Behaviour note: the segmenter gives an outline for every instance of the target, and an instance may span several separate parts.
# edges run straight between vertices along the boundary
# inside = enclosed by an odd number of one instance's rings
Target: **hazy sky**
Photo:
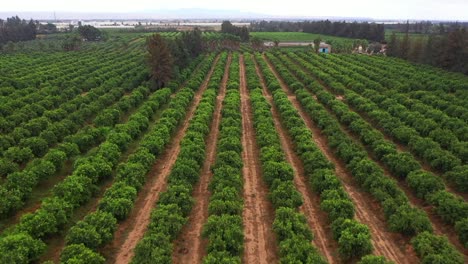
[[[315,0],[289,0],[283,1],[261,0],[236,0],[232,1],[222,0],[173,0],[169,1],[147,0],[77,0],[72,1],[64,0],[22,0],[20,1],[3,1],[0,5],[0,11],[42,11],[51,12],[55,11],[84,12],[135,12],[151,10],[168,9],[193,8],[235,10],[278,16],[327,16],[380,18],[409,19],[425,19],[468,20],[468,0],[360,0],[356,1],[342,0],[319,1]]]

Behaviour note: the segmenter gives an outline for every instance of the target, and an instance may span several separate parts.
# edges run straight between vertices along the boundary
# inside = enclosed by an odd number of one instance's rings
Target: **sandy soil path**
[[[274,119],[274,123],[279,135],[282,147],[286,155],[286,159],[292,166],[295,174],[294,181],[295,186],[301,194],[304,200],[303,204],[300,208],[300,210],[307,218],[309,226],[314,234],[314,238],[313,243],[319,250],[323,257],[324,256],[328,263],[340,263],[339,259],[337,256],[337,244],[332,237],[330,228],[327,222],[327,217],[325,213],[320,210],[320,201],[319,196],[315,194],[310,190],[307,178],[306,178],[302,162],[298,156],[294,151],[294,147],[291,139],[283,127],[280,122],[280,116],[276,108],[277,107],[272,107],[272,114]],[[256,63],[256,71],[260,79],[264,96],[271,105],[274,106],[272,97],[268,91],[263,77]]]
[[[114,240],[110,246],[110,250],[116,250],[115,258],[108,259],[108,263],[124,264],[129,263],[134,255],[133,251],[139,241],[143,236],[149,223],[151,211],[159,197],[160,193],[165,190],[167,183],[167,178],[176,160],[180,150],[180,143],[183,138],[196,109],[201,99],[203,92],[206,90],[208,82],[220,57],[217,57],[205,79],[195,96],[186,116],[181,126],[177,131],[170,145],[165,152],[155,163],[149,174],[149,179],[141,191],[136,201],[135,207],[130,215],[125,221],[121,223],[114,237]]]
[[[278,262],[278,254],[276,238],[272,229],[272,225],[274,220],[274,209],[268,198],[268,188],[262,178],[261,166],[259,158],[259,154],[253,122],[253,114],[251,106],[249,94],[246,83],[244,58],[240,55],[240,78],[241,100],[242,122],[243,131],[242,138],[243,151],[242,156],[244,164],[243,170],[244,184],[244,190],[243,194],[244,200],[243,221],[244,225],[245,243],[243,263],[265,264]]]
[[[208,137],[206,148],[206,157],[202,169],[199,182],[194,189],[193,196],[195,203],[189,216],[188,222],[185,226],[177,240],[175,241],[172,259],[174,263],[194,263],[192,264],[201,263],[202,259],[205,254],[206,242],[201,235],[204,223],[208,217],[208,206],[211,194],[208,187],[212,177],[211,166],[215,164],[217,142],[221,117],[222,104],[225,98],[227,81],[229,76],[229,68],[231,61],[231,55],[229,55],[226,65],[223,78],[217,98],[213,119]]]

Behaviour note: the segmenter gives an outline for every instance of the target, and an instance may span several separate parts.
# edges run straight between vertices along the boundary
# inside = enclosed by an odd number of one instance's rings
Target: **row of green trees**
[[[207,255],[202,262],[211,264],[218,263],[241,263],[241,258],[244,246],[244,235],[242,214],[243,210],[243,185],[242,168],[244,166],[241,153],[243,149],[241,141],[242,131],[240,104],[239,79],[239,56],[237,52],[232,55],[228,78],[226,95],[222,109],[216,159],[214,166],[212,167],[213,177],[209,187],[212,195],[208,206],[209,217],[203,227],[203,237],[208,238]]]
[[[384,162],[394,174],[407,179],[408,184],[415,192],[419,196],[434,205],[436,212],[447,220],[459,222],[457,230],[466,230],[463,220],[466,216],[466,205],[454,196],[443,189],[444,185],[436,176],[423,172],[418,164],[410,154],[397,151],[395,145],[385,140],[383,135],[368,124],[357,114],[353,112],[342,102],[327,92],[314,80],[310,78],[307,84],[316,95],[318,100],[328,107],[337,116],[339,121],[357,135],[363,144],[371,149],[373,154],[377,158]],[[366,163],[358,162],[350,162],[349,165],[354,174],[365,176],[357,181],[363,185],[365,189],[373,194],[381,203],[388,221],[390,230],[417,237],[423,232],[431,232],[432,228],[429,220],[423,211],[410,207],[408,199],[395,183],[384,176],[383,171],[377,165],[366,158],[367,153],[361,150],[363,161],[367,159]],[[456,263],[462,263],[464,258],[450,245],[433,254],[439,254],[451,259]],[[307,97],[310,105],[315,104],[315,108],[322,108],[323,115],[330,115],[312,97],[307,91],[296,92],[301,102]],[[311,111],[311,116],[319,118],[319,113]],[[290,66],[298,72],[303,70],[298,67]],[[300,65],[306,68],[310,68],[307,63]],[[420,256],[426,258],[422,252],[417,252]],[[330,119],[339,127],[337,120]],[[460,233],[460,239],[464,239],[463,233]],[[354,150],[354,158],[359,152]],[[319,71],[323,73],[323,64]],[[344,133],[339,137],[345,137]]]
[[[72,174],[54,187],[51,196],[44,201],[39,209],[34,212],[23,215],[18,224],[12,227],[0,241],[2,263],[21,263],[33,261],[38,258],[41,252],[35,250],[38,244],[45,248],[43,240],[49,236],[58,232],[63,226],[69,222],[74,210],[90,200],[100,181],[111,176],[113,170],[116,166],[122,153],[136,137],[120,131],[114,128],[106,135],[106,140],[102,143],[90,154],[75,161]],[[168,90],[162,90],[157,92],[130,117],[128,122],[121,126],[134,127],[141,132],[147,128],[149,118],[169,97]],[[11,242],[20,243],[19,238],[26,240],[34,240],[33,247],[12,247]],[[109,225],[107,215],[100,215],[96,218],[90,218],[88,224],[95,222]],[[102,229],[102,236],[114,229]],[[99,241],[107,239],[99,235],[95,238]],[[146,122],[141,122],[144,118]]]
[[[17,66],[18,69],[5,74],[5,79],[2,84],[5,88],[0,107],[0,129],[2,133],[2,143],[14,142],[16,145],[22,139],[30,135],[38,135],[51,123],[63,120],[66,116],[79,110],[80,105],[92,103],[97,97],[105,95],[114,87],[124,87],[127,91],[139,85],[147,76],[139,61],[134,59],[135,54],[131,53],[122,58],[122,63],[117,63],[113,61],[116,57],[116,53],[102,58],[102,64],[97,57],[88,53],[77,63],[73,63],[69,60],[77,60],[77,56],[57,56],[55,61],[48,61],[49,66],[39,65],[36,73],[23,73],[23,69],[31,67],[32,61],[27,62],[29,58],[19,57],[12,61],[17,64],[26,64],[21,67]],[[6,149],[9,145],[1,145],[2,150]],[[61,67],[65,68],[66,72],[61,71]],[[62,63],[72,63],[66,66]],[[77,96],[86,94],[90,96]],[[82,117],[74,117],[78,120]],[[99,51],[97,56],[102,54]],[[8,133],[12,136],[4,135]]]
[[[98,211],[92,213],[76,224],[69,232],[67,239],[68,246],[63,250],[61,257],[62,262],[69,263],[78,261],[82,263],[104,263],[104,258],[92,251],[110,240],[116,227],[117,220],[123,219],[131,209],[136,195],[136,191],[143,185],[146,173],[152,166],[156,155],[162,152],[165,144],[169,143],[171,135],[169,131],[173,131],[186,111],[193,93],[190,89],[186,89],[173,98],[152,132],[145,136],[141,143],[139,149],[129,156],[127,162],[118,166],[116,183],[105,192],[104,197],[100,202]],[[109,135],[107,139],[124,148],[128,147],[129,140],[135,139],[148,128],[150,118],[154,116],[155,111],[163,107],[173,90],[166,88],[155,93],[135,114],[131,116],[126,124],[117,125],[114,130],[113,136]],[[188,77],[194,69],[195,64],[188,68],[184,76]],[[93,173],[92,167],[88,167],[88,173]],[[94,188],[84,188],[89,192]],[[117,161],[115,153],[112,160]],[[184,77],[179,80],[184,82]]]
[[[416,136],[426,137],[430,144],[438,143],[433,147],[440,152],[442,149],[450,151],[446,155],[456,164],[457,158],[462,162],[468,161],[468,152],[466,142],[460,142],[468,140],[468,125],[457,118],[450,118],[422,103],[411,99],[402,92],[394,89],[390,89],[379,83],[378,77],[373,75],[370,77],[366,70],[360,67],[345,62],[341,62],[338,57],[334,57],[330,64],[346,67],[346,77],[340,77],[340,79],[361,94],[365,94],[370,99],[380,106],[391,115],[399,119],[399,127],[407,126],[410,131],[410,135],[406,134],[402,142],[408,144]],[[422,158],[427,160],[431,163],[432,159],[421,153]],[[436,168],[442,171],[450,170],[450,168]],[[373,90],[366,87],[371,86],[375,87]]]
[[[124,82],[116,83],[115,79],[102,83],[99,87],[93,88],[88,92],[86,96],[76,96],[85,91],[76,89],[75,91],[68,93],[65,91],[63,98],[56,100],[56,108],[49,110],[36,112],[37,117],[27,120],[21,121],[15,114],[4,120],[4,124],[10,132],[2,135],[2,140],[0,148],[4,151],[3,156],[8,158],[11,147],[18,147],[22,149],[29,149],[35,158],[43,156],[48,149],[64,139],[67,136],[74,133],[84,125],[86,121],[90,121],[99,111],[110,105],[123,96],[125,92],[129,92],[143,82],[147,77],[147,73],[138,69],[128,69],[135,79],[130,86]],[[9,159],[19,164],[24,164],[30,160],[32,156],[28,159]],[[69,133],[63,133],[65,129]],[[14,158],[14,151],[11,156]],[[39,140],[42,144],[38,145]],[[129,102],[121,102],[128,104]],[[70,98],[74,95],[75,94],[74,98]]]
[[[162,192],[156,206],[151,215],[151,221],[147,230],[144,236],[135,249],[135,255],[131,263],[167,263],[171,262],[172,256],[172,243],[186,222],[194,201],[192,197],[193,186],[198,181],[200,173],[205,157],[205,139],[210,130],[210,122],[214,112],[216,100],[217,89],[210,87],[204,93],[191,121],[185,135],[180,144],[180,151],[176,161],[167,179],[168,183],[166,191]],[[204,66],[203,70],[197,73],[193,77],[193,82],[176,94],[178,95],[186,89],[193,93],[200,89],[203,81],[210,67]],[[218,68],[219,64],[215,64],[214,78],[218,81],[222,78],[224,67]],[[224,53],[221,59],[221,64],[225,64],[227,55]],[[180,117],[184,117],[185,109],[180,108],[179,113]],[[213,62],[214,56],[210,56],[209,61]],[[219,82],[211,81],[219,86]]]
[[[457,98],[459,94],[466,97],[466,90],[468,87],[467,78],[464,74],[449,72],[448,71],[422,64],[412,64],[402,59],[382,56],[372,56],[367,58],[357,57],[357,60],[362,61],[368,61],[374,65],[378,65],[379,69],[383,70],[388,73],[391,77],[401,81],[406,86],[404,91],[416,90],[433,91],[443,91],[447,98],[452,98],[455,103],[459,104],[463,102],[462,98]]]
[[[466,154],[465,143],[461,142],[454,146],[455,151],[450,152],[441,148],[440,144],[434,141],[434,139],[442,143],[450,136],[455,137],[450,131],[444,133],[436,122],[429,119],[422,118],[420,113],[415,114],[396,102],[395,98],[400,97],[396,95],[388,97],[372,89],[368,89],[362,85],[366,81],[365,77],[354,74],[352,79],[358,79],[359,82],[349,80],[347,76],[348,69],[336,63],[322,61],[334,68],[328,68],[320,70],[316,68],[315,71],[320,71],[323,79],[339,93],[344,93],[345,91],[349,94],[348,99],[349,103],[354,106],[359,110],[364,112],[388,134],[397,140],[406,144],[413,153],[429,163],[433,168],[449,175],[448,179],[461,191],[467,190],[466,176],[462,172],[467,169],[462,165],[462,161],[467,159]],[[356,92],[347,91],[344,85],[348,86]],[[319,62],[314,63],[317,68]],[[342,83],[336,85],[337,80]],[[406,125],[403,121],[406,121],[410,126]],[[358,93],[364,95],[359,97]],[[452,152],[458,154],[456,157]],[[345,73],[338,72],[337,69]],[[319,57],[319,61],[323,60]]]
[[[443,147],[447,148],[456,152],[460,151],[456,146],[460,141],[468,141],[468,125],[465,123],[468,119],[468,111],[461,105],[457,105],[456,102],[453,103],[455,112],[461,114],[456,117],[452,117],[438,108],[427,104],[415,98],[412,98],[406,93],[411,90],[409,86],[404,85],[404,79],[400,78],[392,78],[386,77],[382,78],[383,71],[375,69],[376,65],[372,65],[372,62],[364,63],[357,62],[349,57],[343,57],[333,56],[335,62],[347,67],[370,79],[369,81],[374,88],[380,93],[386,97],[390,97],[396,100],[399,104],[403,105],[412,112],[417,115],[422,114],[421,118],[425,118],[432,130],[442,129],[449,130],[452,134],[450,139],[439,141],[438,137],[433,137],[434,140],[439,142]],[[420,128],[418,132],[428,135],[427,130]],[[415,94],[424,94],[424,91],[416,91]],[[447,102],[447,100],[438,99],[439,102]]]
[[[314,191],[320,195],[320,206],[323,211],[327,212],[329,221],[332,227],[333,235],[334,239],[338,242],[340,256],[345,260],[358,259],[372,252],[373,248],[371,241],[371,236],[369,228],[365,225],[360,223],[354,219],[355,210],[354,205],[347,193],[344,189],[341,182],[334,172],[334,165],[326,158],[318,147],[313,142],[313,136],[303,120],[288,98],[286,93],[282,90],[278,81],[271,71],[269,71],[267,64],[259,54],[257,58],[265,76],[268,88],[272,92],[274,101],[281,115],[281,119],[288,130],[296,147],[296,151],[303,162],[305,171],[309,178],[310,183]],[[286,76],[286,69],[275,61],[275,66],[282,76]],[[293,83],[291,77],[286,82],[296,89],[301,87],[299,83]]]
[[[61,121],[43,131],[39,137],[32,137],[21,140],[32,143],[26,147],[21,145],[9,147],[0,163],[0,168],[7,176],[4,183],[0,187],[3,201],[0,206],[0,216],[6,217],[23,207],[24,203],[29,197],[35,187],[41,182],[57,173],[64,165],[68,161],[79,155],[83,154],[103,141],[108,131],[108,127],[112,127],[120,120],[120,116],[139,105],[151,92],[148,87],[140,86],[134,90],[130,96],[124,97],[125,89],[114,87],[111,92],[101,96],[93,91],[89,94],[89,105],[81,108]],[[85,126],[87,120],[96,113],[120,98],[118,102],[108,107],[107,111],[111,109],[118,113],[118,119],[104,124],[99,124],[99,118],[94,119],[94,123],[97,127]],[[24,163],[32,158],[33,150],[38,157],[26,165],[20,172],[16,163]],[[105,92],[113,87],[103,86],[100,92]]]
[[[73,259],[77,260],[81,254],[90,250],[95,250],[110,241],[117,226],[117,221],[125,218],[132,208],[134,200],[136,199],[137,187],[127,184],[121,179],[131,174],[133,183],[138,182],[144,176],[151,166],[154,159],[150,152],[144,150],[138,149],[125,162],[118,164],[116,176],[117,180],[114,183],[105,193],[99,204],[98,210],[90,213],[82,220],[76,223],[69,231],[66,237],[67,246],[62,253],[61,258],[63,262],[68,263]],[[148,99],[139,109],[137,113],[132,115],[127,123],[120,125],[116,128],[116,132],[112,137],[119,145],[123,151],[126,149],[131,141],[136,139],[146,132],[154,117],[154,113],[163,107],[169,99],[172,92],[170,89],[166,88],[157,92]],[[138,166],[140,163],[147,164],[146,168],[142,166]],[[90,256],[95,256],[98,260],[98,256],[89,252]],[[81,250],[76,247],[84,248]]]
[[[117,49],[113,42],[99,47],[92,52],[83,51],[75,53],[58,52],[48,53],[6,55],[1,57],[2,67],[0,70],[0,84],[2,87],[1,94],[5,96],[8,95],[17,100],[29,96],[31,92],[38,92],[38,88],[42,89],[57,86],[63,89],[71,87],[85,88],[99,80],[104,80],[110,77],[104,77],[119,69],[116,64],[126,63],[124,60],[116,62],[116,57],[120,59],[125,58],[127,64],[137,60],[141,62],[141,57],[133,56],[132,55],[143,53],[138,49],[138,45],[132,43],[125,48],[126,54],[122,55],[120,50]],[[31,71],[31,67],[34,67],[34,71]],[[34,103],[39,99],[35,98]],[[26,88],[31,90],[24,91]],[[40,94],[44,96],[49,94]]]
[[[427,91],[413,91],[408,93],[408,95],[410,98],[418,100],[424,104],[430,106],[448,116],[452,118],[457,118],[461,120],[466,123],[468,122],[468,111],[464,107],[453,102],[452,98],[448,96],[449,95],[442,91],[431,92]]]
[[[117,55],[114,51],[109,57],[97,51],[97,54],[81,54],[82,58],[76,55],[72,56],[53,56],[52,61],[40,56],[38,57],[46,60],[46,65],[40,65],[41,63],[31,59],[29,55],[25,57],[18,56],[5,66],[6,70],[1,81],[2,91],[0,110],[1,129],[2,133],[10,133],[14,128],[35,118],[40,117],[46,112],[54,110],[63,104],[73,100],[78,101],[83,99],[75,98],[80,94],[85,93],[104,84],[117,86],[124,85],[128,89],[136,81],[132,79],[125,80],[121,77],[128,77],[129,72],[136,67],[142,72],[139,77],[145,72],[141,66],[140,60],[135,60],[134,53],[125,55],[120,63],[115,61]],[[36,72],[28,72],[24,69],[28,69],[37,63],[38,63]],[[74,107],[70,106],[64,111],[72,111]],[[2,58],[2,62],[7,59]],[[139,78],[134,78],[139,82]],[[100,55],[104,56],[98,59]]]

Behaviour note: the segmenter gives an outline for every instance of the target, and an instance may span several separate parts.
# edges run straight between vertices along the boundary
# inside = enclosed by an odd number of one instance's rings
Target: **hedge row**
[[[242,193],[243,191],[243,182],[242,171],[243,163],[241,154],[242,150],[241,135],[242,137],[242,126],[240,106],[239,79],[239,53],[233,53],[229,75],[226,96],[223,105],[221,116],[220,129],[217,150],[216,160],[214,166],[212,167],[213,177],[209,187],[211,194],[210,201],[208,207],[209,217],[204,225],[202,235],[208,239],[207,254],[202,263],[241,263],[241,256],[243,251],[244,241],[243,223],[242,219],[243,203]]]
[[[214,113],[216,101],[216,89],[212,88],[208,88],[203,94],[200,102],[196,110],[184,137],[180,144],[180,152],[168,178],[168,183],[167,190],[161,193],[155,209],[153,209],[149,226],[144,236],[135,249],[135,253],[132,263],[170,263],[172,259],[172,244],[175,239],[186,222],[193,205],[193,200],[192,196],[193,186],[198,182],[199,176],[205,157],[205,140],[210,130],[210,124]],[[220,59],[221,63],[216,65],[214,70],[212,82],[217,82],[219,87],[219,82],[222,78],[227,55],[223,53]]]
[[[384,135],[364,121],[358,114],[351,112],[348,106],[320,88],[317,88],[315,92],[319,100],[330,108],[339,118],[340,122],[348,126],[351,131],[358,135],[363,144],[369,147],[375,156],[388,166],[393,173],[405,179],[408,185],[419,198],[423,199],[430,204],[434,206],[436,212],[445,222],[454,226],[459,236],[460,241],[465,245],[468,243],[468,239],[464,232],[468,227],[468,204],[462,199],[445,190],[445,186],[440,178],[431,173],[425,172],[417,162],[410,154],[403,152],[398,152],[395,145],[384,139]],[[466,166],[450,174],[454,177],[466,177]],[[351,101],[359,96],[351,91],[347,91],[346,94],[347,101]],[[356,100],[362,103],[364,99]]]
[[[273,99],[280,113],[282,122],[288,130],[295,144],[297,153],[303,162],[305,171],[308,175],[311,186],[320,196],[321,200],[320,205],[322,210],[326,212],[332,227],[333,237],[337,240],[341,257],[346,260],[353,258],[359,258],[372,252],[373,248],[371,240],[371,236],[369,228],[365,225],[360,223],[354,219],[355,208],[353,203],[347,193],[344,189],[341,182],[334,172],[334,165],[324,156],[320,150],[313,142],[313,135],[304,122],[297,111],[289,100],[286,94],[281,88],[279,82],[268,68],[266,63],[258,54],[258,59],[267,81],[269,90],[273,93]]]
[[[169,99],[170,89],[165,88],[156,92],[137,112],[130,117],[127,123],[116,126],[108,135],[106,141],[99,146],[89,157],[79,159],[75,162],[73,174],[54,187],[53,196],[44,200],[40,209],[33,213],[24,215],[17,226],[7,232],[0,242],[0,255],[6,263],[22,263],[35,260],[40,254],[45,245],[41,240],[46,236],[57,232],[59,228],[68,222],[74,209],[88,200],[96,189],[99,180],[112,174],[112,169],[117,164],[121,151],[127,147],[132,138],[132,131],[145,130],[149,122],[148,118]],[[187,88],[180,92],[181,96],[174,98],[169,106],[170,110],[166,110],[158,123],[163,125],[175,123],[175,117],[182,116],[190,100],[193,96],[193,91]],[[82,254],[77,249],[84,247],[71,247],[77,255],[71,255],[69,250],[66,251],[64,260],[73,259]],[[23,240],[30,241],[30,247],[14,247],[14,243],[22,243]],[[143,151],[134,155],[135,160],[142,158],[148,161],[146,153]],[[166,127],[159,127],[162,133],[169,133]],[[105,212],[103,217],[95,217],[104,220],[109,219]],[[97,254],[90,254],[93,258],[102,259]],[[104,235],[96,238],[98,242],[103,240]],[[179,113],[173,108],[183,108]],[[95,221],[91,219],[85,222],[89,223]],[[171,136],[167,134],[167,142]],[[134,170],[126,170],[130,173]],[[121,175],[122,178],[127,175]]]
[[[385,176],[382,169],[374,162],[367,158],[367,153],[358,145],[351,140],[345,133],[341,131],[338,121],[327,112],[324,107],[317,102],[304,88],[299,88],[295,91],[299,100],[305,109],[324,131],[329,143],[336,151],[339,157],[344,160],[351,170],[358,183],[367,191],[371,193],[381,204],[385,214],[390,230],[395,232],[399,232],[405,235],[417,237],[422,232],[432,232],[432,227],[430,221],[427,216],[422,210],[411,207],[407,197],[394,181]],[[382,157],[391,156],[395,166],[399,166],[405,169],[408,164],[405,159],[408,155],[397,153],[395,146],[390,145],[383,139],[383,135],[363,131],[359,134],[364,144],[368,144],[370,148],[376,150],[375,155]],[[317,83],[309,86],[316,95],[318,100],[323,101],[324,97],[328,98],[328,103],[330,103],[330,109],[338,115],[339,121],[349,125],[351,130],[357,127],[364,127],[350,124],[353,120],[360,120],[359,115],[353,113],[348,109],[338,107],[342,102],[338,100],[334,97],[326,96],[327,92]],[[302,70],[289,60],[285,60],[289,68],[300,71]],[[286,79],[291,79],[293,75],[289,75]],[[271,60],[279,61],[271,56]],[[297,84],[296,87],[298,87],[303,84]],[[376,135],[379,140],[376,140]]]

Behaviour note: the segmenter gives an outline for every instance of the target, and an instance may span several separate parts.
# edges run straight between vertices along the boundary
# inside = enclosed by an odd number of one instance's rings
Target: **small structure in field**
[[[331,45],[324,42],[321,42],[319,46],[319,50],[318,48],[319,53],[331,53],[331,47],[332,49]]]

